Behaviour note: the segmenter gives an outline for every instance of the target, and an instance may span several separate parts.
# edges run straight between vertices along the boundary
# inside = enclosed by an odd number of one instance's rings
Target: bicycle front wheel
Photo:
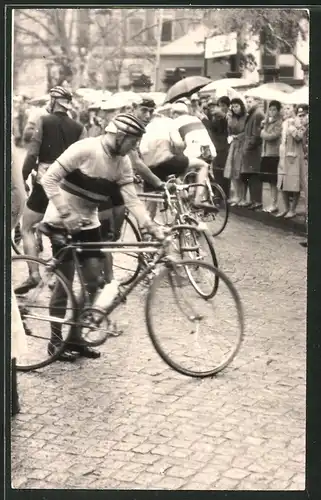
[[[212,376],[220,372],[232,362],[239,350],[243,339],[244,331],[244,316],[241,301],[238,293],[234,286],[223,272],[206,263],[197,261],[184,261],[180,262],[168,262],[154,279],[148,293],[145,312],[148,332],[154,347],[159,355],[171,368],[184,375],[202,378]],[[204,272],[211,273],[219,278],[220,284],[219,291],[212,298],[204,300],[190,283],[185,274],[187,268],[203,268]]]
[[[16,358],[17,370],[22,371],[30,371],[44,367],[56,360],[64,349],[70,333],[70,326],[75,320],[77,305],[73,294],[68,282],[60,272],[41,259],[24,256],[16,256],[12,257],[11,273],[12,287],[15,292],[18,306],[25,334],[21,340],[21,347]],[[39,283],[33,288],[28,291],[22,289],[23,282],[28,278],[30,264],[38,270],[40,278]],[[54,306],[50,304],[52,291],[55,287],[59,287],[60,294]],[[57,346],[54,354],[49,352],[48,348],[50,340]],[[19,321],[19,317],[13,317],[11,321]],[[12,323],[12,328],[17,326]]]

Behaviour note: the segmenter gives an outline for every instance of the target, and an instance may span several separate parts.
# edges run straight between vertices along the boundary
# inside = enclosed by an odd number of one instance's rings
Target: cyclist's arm
[[[162,186],[162,182],[157,176],[153,174],[150,168],[146,166],[139,156],[138,152],[136,151],[131,151],[128,155],[132,164],[132,165],[136,172],[138,174],[147,182],[157,189],[161,187]]]
[[[144,205],[138,197],[135,186],[132,182],[127,184],[120,186],[121,192],[126,206],[135,218],[140,228],[145,228],[147,229],[154,225],[153,224],[148,214]]]
[[[147,229],[153,225],[151,220],[144,205],[138,197],[135,186],[133,182],[133,169],[130,161],[128,157],[124,157],[122,165],[120,175],[117,182],[120,187],[121,192],[126,206],[136,219],[138,223],[139,227]]]
[[[26,181],[33,170],[37,170],[37,165],[39,153],[43,135],[42,120],[40,119],[37,127],[34,131],[30,142],[28,146],[27,154],[24,161],[22,170],[23,176],[24,181]]]

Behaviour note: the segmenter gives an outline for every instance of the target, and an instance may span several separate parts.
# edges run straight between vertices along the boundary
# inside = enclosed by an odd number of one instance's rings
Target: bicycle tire
[[[16,255],[17,256],[22,255],[22,254],[16,244],[12,238],[11,241],[11,248],[12,248]]]
[[[126,279],[120,280],[120,285],[125,286],[131,284],[137,277],[140,272],[141,268],[141,264],[140,260],[137,255],[135,257],[136,265],[135,269],[131,275],[127,278]],[[139,242],[142,240],[140,232],[133,221],[131,220],[130,215],[126,212],[124,222],[122,226],[122,231],[124,231],[125,226],[127,223],[130,227],[132,232],[133,232],[135,239]],[[121,240],[121,236],[119,240],[120,242]],[[122,255],[121,253],[118,255]],[[114,263],[113,266],[115,265]]]
[[[228,221],[229,215],[229,207],[226,195],[224,191],[220,185],[214,181],[214,180],[210,175],[209,180],[213,192],[218,191],[220,195],[220,197],[223,201],[224,207],[224,215],[222,218],[221,224],[211,233],[213,237],[220,235],[226,227]],[[184,182],[188,183],[192,183],[196,181],[197,172],[191,171],[186,174],[184,178]],[[210,214],[206,216],[209,217],[215,222],[215,214]],[[214,199],[208,200],[215,206],[215,195]],[[221,206],[219,208],[219,213],[223,212]]]
[[[213,298],[218,289],[219,283],[219,278],[216,274],[214,280],[213,287],[210,293],[203,293],[196,281],[192,275],[190,270],[187,266],[186,271],[189,280],[191,284],[194,288],[197,293],[205,299]],[[203,237],[205,242],[209,249],[209,254],[211,261],[207,263],[214,267],[218,268],[218,262],[214,247],[207,233],[198,229],[198,233],[200,233]],[[180,251],[181,259],[184,260],[188,259],[191,260],[196,260],[193,254],[195,252],[184,252],[183,248],[184,248],[186,242],[188,248],[188,243],[184,238],[184,234],[187,230],[182,228],[182,233],[179,238],[180,244]],[[195,238],[199,239],[199,234],[193,236],[194,243],[195,242]],[[186,222],[188,225],[192,219]],[[199,244],[200,248],[204,245]],[[196,252],[199,256],[199,251]],[[185,254],[189,254],[188,256]]]
[[[175,219],[175,215],[170,213],[169,209],[167,207],[164,211],[164,203],[162,202],[158,202],[157,205],[157,212],[153,220],[158,226],[164,227],[169,227],[173,224]],[[162,211],[159,210],[162,209]]]
[[[72,316],[70,320],[75,321],[77,306],[77,304],[71,285],[61,272],[57,269],[50,269],[50,266],[47,261],[38,258],[22,255],[12,256],[12,262],[23,261],[28,265],[28,262],[35,263],[46,268],[63,286],[67,295],[67,301],[69,298],[71,304]],[[27,372],[42,368],[54,362],[64,350],[70,336],[70,327],[69,332],[56,351],[54,355],[47,354],[47,359],[31,364],[26,365],[20,364],[18,358],[16,365],[18,371]],[[50,317],[48,313],[48,319],[39,320],[41,321],[50,323]],[[18,306],[19,304],[19,296],[17,296]]]
[[[226,195],[223,189],[218,183],[212,181],[210,182],[212,190],[215,194],[215,190],[218,191],[224,204],[224,214],[221,225],[220,225],[216,231],[212,232],[212,236],[214,237],[220,235],[224,230],[225,229],[228,222],[229,216],[229,204],[228,204]],[[215,204],[215,200],[212,200],[213,204]],[[222,211],[221,206],[220,208],[220,214]],[[215,221],[215,214],[213,217]]]
[[[222,371],[232,362],[239,351],[244,338],[244,330],[245,326],[243,309],[240,297],[234,285],[222,271],[206,263],[195,263],[195,261],[183,261],[179,263],[167,263],[154,278],[148,291],[145,306],[145,316],[148,333],[154,348],[163,361],[170,367],[179,373],[190,377],[199,378],[204,378],[211,377]],[[159,341],[155,331],[155,327],[162,322],[156,320],[152,310],[153,301],[156,299],[157,311],[160,304],[157,301],[156,291],[161,284],[162,279],[168,274],[168,270],[172,267],[179,265],[184,266],[192,264],[199,265],[207,268],[219,276],[219,280],[226,284],[229,291],[236,306],[237,317],[239,329],[236,341],[233,349],[229,356],[220,364],[209,370],[203,371],[199,371],[187,369],[172,359],[170,355],[166,352]],[[173,290],[173,280],[171,286]],[[204,300],[205,305],[208,300]],[[174,323],[171,328],[175,328]],[[178,324],[176,319],[175,324]]]

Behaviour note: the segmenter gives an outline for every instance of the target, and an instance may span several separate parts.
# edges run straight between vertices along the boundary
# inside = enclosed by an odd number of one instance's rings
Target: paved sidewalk
[[[117,318],[125,330],[124,336],[109,340],[102,349],[103,354],[100,360],[82,360],[74,365],[54,364],[36,373],[18,374],[22,411],[12,423],[12,483],[14,488],[155,489],[178,489],[297,490],[304,489],[305,465],[305,396],[306,336],[305,332],[306,298],[306,253],[299,245],[300,238],[280,230],[269,228],[257,222],[232,216],[225,232],[214,241],[220,266],[234,282],[242,298],[246,314],[246,334],[244,344],[234,362],[216,378],[201,380],[187,378],[172,371],[158,358],[146,334],[143,305],[144,291],[134,292],[126,305],[117,312]]]
[[[268,226],[281,229],[288,232],[292,232],[296,234],[304,237],[306,233],[305,201],[302,193],[297,208],[297,216],[292,219],[279,218],[272,214],[265,213],[261,210],[252,211],[247,208],[237,207],[230,207],[231,212],[238,216],[247,218],[261,222]],[[270,204],[270,192],[268,184],[263,184],[263,206],[265,207]],[[281,195],[279,195],[278,202],[279,209],[282,213],[284,206]]]

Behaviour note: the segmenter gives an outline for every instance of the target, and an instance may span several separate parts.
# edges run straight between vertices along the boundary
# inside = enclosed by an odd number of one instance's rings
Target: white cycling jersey
[[[200,158],[202,151],[202,147],[208,147],[213,158],[216,157],[216,149],[208,133],[206,128],[202,122],[198,117],[186,114],[177,117],[173,120],[176,127],[179,132],[181,137],[184,142],[186,147],[183,153],[189,158]]]

